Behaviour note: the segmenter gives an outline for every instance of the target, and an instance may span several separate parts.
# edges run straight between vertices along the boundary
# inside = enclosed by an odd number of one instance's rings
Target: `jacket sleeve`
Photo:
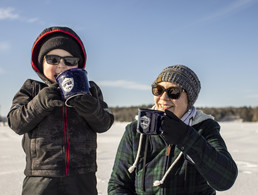
[[[8,123],[11,129],[12,129],[18,134],[23,134],[33,129],[45,116],[49,114],[49,112],[44,111],[44,110],[40,105],[36,97],[35,92],[35,88],[40,87],[35,84],[35,81],[28,79],[23,85],[21,89],[17,92],[13,99],[12,106],[7,116],[8,120]]]
[[[134,139],[133,134],[133,126],[136,126],[132,123],[128,125],[127,124],[126,130],[122,138],[118,147],[114,164],[110,179],[108,185],[108,194],[111,195],[124,195],[135,194],[134,179],[135,175],[134,171],[133,173],[129,173],[128,168],[133,164],[134,158],[133,160],[134,154],[132,153],[133,151],[133,147],[137,147],[138,146],[133,146],[132,140]],[[134,141],[137,142],[137,140]]]
[[[185,138],[182,145],[177,146],[182,150],[184,154],[189,156],[194,163],[197,169],[200,173],[207,181],[210,186],[219,191],[227,190],[233,185],[236,179],[238,172],[237,166],[236,165],[230,154],[227,150],[226,145],[219,132],[220,130],[220,125],[215,121],[210,119],[203,122],[201,126],[202,128],[197,131],[192,127],[189,127],[187,136]]]
[[[88,123],[92,129],[93,130],[96,132],[101,133],[107,131],[112,125],[114,121],[114,117],[111,111],[108,107],[108,105],[104,102],[103,97],[101,90],[95,82],[91,81],[90,80],[90,84],[95,90],[95,92],[94,97],[95,95],[98,101],[98,105],[94,112],[90,114],[84,115],[86,116],[82,115],[82,116]]]

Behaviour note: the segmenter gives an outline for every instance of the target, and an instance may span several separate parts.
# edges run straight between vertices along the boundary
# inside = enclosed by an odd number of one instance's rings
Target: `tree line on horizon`
[[[212,115],[215,119],[217,121],[227,121],[240,120],[244,122],[258,122],[258,107],[250,107],[244,106],[242,107],[212,107],[197,107],[197,109],[202,110],[204,113]],[[138,115],[138,108],[150,108],[154,105],[149,105],[134,106],[128,107],[110,107],[111,110],[114,115],[115,119],[115,121],[124,122],[130,122],[135,120],[135,116]]]
[[[218,108],[214,107],[197,107],[197,109],[202,110],[204,113],[212,115],[217,121],[227,121],[240,120],[244,122],[258,122],[258,107],[250,107],[245,106],[241,107],[222,107]],[[126,107],[110,107],[111,110],[114,115],[115,121],[124,122],[130,122],[135,120],[135,118],[138,114],[138,108],[150,108],[154,105],[149,105],[134,106]],[[0,116],[0,122],[7,122],[7,118],[2,116]]]

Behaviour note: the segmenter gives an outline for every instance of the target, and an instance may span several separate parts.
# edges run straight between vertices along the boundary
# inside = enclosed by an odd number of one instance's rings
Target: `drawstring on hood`
[[[143,135],[141,132],[139,142],[139,146],[137,152],[136,158],[135,161],[132,166],[128,168],[129,173],[132,173],[136,167],[137,164],[139,159],[141,149],[142,143]]]
[[[196,115],[196,109],[197,108],[193,107],[186,113],[185,113],[181,119],[186,125],[192,126],[192,124],[193,120]],[[171,165],[164,175],[161,180],[156,180],[153,184],[153,186],[158,186],[164,183],[165,180],[167,176],[174,166],[179,160],[183,154],[182,150],[176,159]],[[140,156],[141,147],[143,138],[143,134],[140,134],[140,136],[138,148],[136,157],[134,162],[132,166],[128,169],[129,173],[132,173],[136,167],[137,164]],[[152,109],[156,109],[155,105]]]
[[[193,107],[186,113],[185,113],[181,119],[186,125],[192,126],[192,122],[196,114],[196,109],[197,108]],[[155,187],[160,185],[163,184],[167,176],[174,166],[179,160],[180,158],[183,154],[183,152],[181,151],[175,161],[174,161],[166,172],[161,180],[158,180],[154,181],[153,186]]]
[[[174,166],[178,161],[182,155],[183,154],[182,150],[176,159],[171,165],[164,175],[162,179],[160,180],[158,180],[154,181],[153,186],[155,187],[160,185],[163,184],[167,176]]]

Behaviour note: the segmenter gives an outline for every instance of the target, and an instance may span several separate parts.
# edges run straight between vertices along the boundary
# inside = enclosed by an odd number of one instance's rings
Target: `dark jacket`
[[[144,194],[148,195],[152,194],[187,195],[211,195],[215,194],[215,190],[226,190],[232,186],[238,173],[236,164],[227,150],[226,146],[219,132],[220,128],[219,124],[203,113],[198,111],[193,123],[192,129],[184,139],[183,144],[179,146],[167,145],[162,136],[152,135],[148,136],[144,135],[139,160],[133,173],[129,173],[128,169],[134,163],[139,145],[140,134],[136,131],[137,121],[133,122],[128,125],[119,145],[116,157],[108,187],[108,191],[110,195],[127,194]],[[172,163],[175,163],[172,169],[168,174],[163,184],[153,187],[153,183],[162,179],[169,167]],[[182,151],[183,155],[176,160]]]
[[[58,177],[77,174],[84,174],[90,172],[96,172],[97,168],[96,161],[96,150],[97,146],[96,139],[96,133],[101,133],[107,131],[113,123],[114,119],[113,115],[109,112],[107,104],[103,101],[103,97],[100,89],[94,82],[90,81],[90,86],[96,90],[100,108],[90,115],[84,116],[79,114],[74,108],[65,106],[61,107],[57,107],[52,111],[46,112],[38,102],[36,97],[40,90],[52,83],[45,78],[41,71],[37,62],[38,49],[41,39],[56,31],[65,33],[67,28],[50,28],[38,37],[33,46],[32,53],[32,67],[45,83],[28,79],[14,97],[11,109],[8,115],[9,126],[18,134],[23,135],[22,145],[26,155],[26,164],[25,175],[30,176],[35,176]],[[79,42],[85,55],[85,62],[78,67],[85,68],[86,54],[82,43],[78,37],[76,40]],[[67,31],[68,34],[77,38],[77,35],[73,32]]]

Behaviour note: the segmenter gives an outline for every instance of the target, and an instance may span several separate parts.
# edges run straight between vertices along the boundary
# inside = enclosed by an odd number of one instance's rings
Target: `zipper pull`
[[[166,151],[166,156],[169,156],[170,154],[171,149],[171,145],[169,144]]]

